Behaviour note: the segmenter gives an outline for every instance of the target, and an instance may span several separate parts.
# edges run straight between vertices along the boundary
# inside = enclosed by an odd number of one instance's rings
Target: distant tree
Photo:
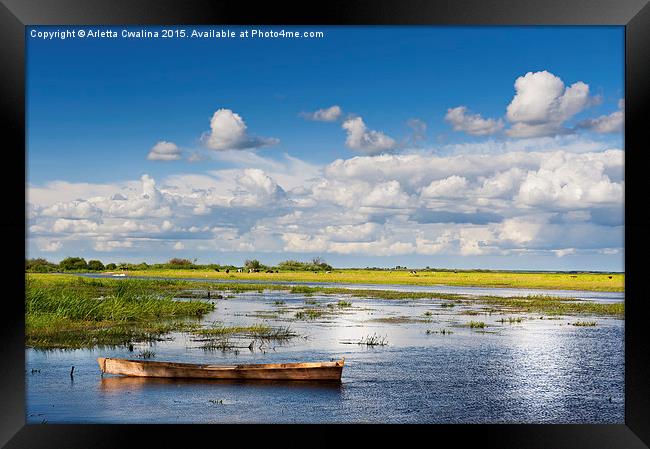
[[[191,265],[194,263],[188,259],[176,258],[172,258],[166,263],[169,265]]]
[[[56,264],[50,262],[45,259],[41,258],[35,259],[29,259],[25,261],[25,267],[26,271],[33,272],[49,272],[56,271],[58,267]]]
[[[249,269],[258,270],[264,268],[264,267],[258,260],[254,259],[252,260],[246,260],[244,264],[245,268]]]
[[[331,265],[327,264],[322,258],[316,257],[311,260],[311,262],[302,262],[294,260],[288,260],[281,262],[276,267],[283,270],[292,271],[331,271],[332,269]]]
[[[98,260],[90,260],[89,262],[88,260],[87,268],[90,270],[97,271],[101,271],[105,269],[105,268],[102,262]]]
[[[196,268],[192,260],[187,259],[177,258],[172,258],[167,262],[166,267],[166,268],[175,269],[189,269]]]
[[[76,257],[69,257],[62,260],[58,265],[64,270],[70,271],[75,270],[84,270],[88,269],[88,265],[84,258]]]
[[[106,271],[107,270],[115,270],[117,267],[115,263],[110,263],[105,266]]]

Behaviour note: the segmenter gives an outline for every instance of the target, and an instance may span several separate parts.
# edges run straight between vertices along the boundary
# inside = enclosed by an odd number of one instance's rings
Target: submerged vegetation
[[[577,321],[573,323],[570,323],[574,326],[587,327],[592,327],[597,325],[598,324],[594,321]]]
[[[471,321],[467,323],[467,326],[473,329],[474,328],[478,328],[482,329],[486,327],[486,324],[483,322]]]
[[[372,346],[386,346],[388,343],[387,338],[386,336],[382,337],[379,337],[376,333],[372,335],[373,336],[368,335],[362,338],[358,343],[359,345]]]
[[[197,335],[210,337],[215,336],[229,336],[246,337],[263,340],[288,340],[298,335],[288,327],[282,327],[276,328],[261,324],[250,326],[218,326],[194,330],[193,333]]]

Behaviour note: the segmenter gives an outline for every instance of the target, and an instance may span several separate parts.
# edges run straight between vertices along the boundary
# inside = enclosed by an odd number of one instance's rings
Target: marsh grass
[[[298,335],[288,327],[272,327],[262,324],[250,326],[218,326],[214,327],[197,329],[192,332],[196,335],[206,337],[221,337],[225,336],[238,337],[245,337],[268,341],[273,340],[288,340]]]
[[[473,329],[476,328],[480,329],[484,329],[486,326],[487,325],[483,322],[471,321],[468,324],[467,322],[467,326]]]
[[[147,359],[154,358],[155,356],[155,352],[150,350],[143,350],[136,356],[140,358]]]
[[[436,330],[431,330],[427,329],[426,332],[427,335],[433,334],[437,334],[446,335],[453,334],[453,331],[446,329],[442,328],[444,329]]]
[[[502,318],[496,321],[502,323],[504,323],[513,324],[522,322],[523,318],[519,317],[510,317],[506,318]]]
[[[533,295],[518,297],[480,296],[470,297],[466,295],[423,292],[410,292],[386,290],[360,289],[351,289],[335,287],[287,286],[278,284],[224,283],[176,280],[124,279],[92,279],[73,275],[29,274],[26,278],[45,283],[49,286],[65,284],[67,289],[84,289],[98,293],[111,288],[116,284],[129,283],[135,288],[136,282],[143,291],[150,292],[166,293],[200,289],[224,291],[235,293],[270,290],[279,291],[288,291],[295,294],[312,295],[316,293],[380,299],[442,299],[458,304],[476,302],[507,309],[512,312],[541,313],[548,315],[556,315],[585,314],[623,317],[625,308],[624,303],[603,303],[543,295]],[[440,307],[453,307],[452,303],[443,303]],[[561,283],[551,288],[566,288]],[[588,278],[589,274],[580,274],[581,278]],[[612,284],[611,280],[604,276],[608,285]],[[183,270],[172,270],[174,275]],[[548,275],[553,280],[557,276]],[[525,273],[519,273],[524,277]],[[501,273],[490,273],[496,275]]]
[[[388,336],[380,337],[376,333],[372,335],[373,336],[368,335],[362,338],[358,343],[358,345],[373,346],[385,346],[388,344],[387,337]]]
[[[577,321],[573,323],[570,323],[574,326],[585,327],[592,327],[597,325],[598,324],[594,321]]]
[[[232,350],[238,351],[238,347],[231,342],[229,338],[220,338],[216,339],[211,339],[207,340],[204,344],[199,347],[206,351],[219,351],[226,352]]]
[[[307,295],[319,294],[384,299],[438,299],[447,300],[440,307],[452,307],[456,304],[486,304],[492,310],[513,313],[541,313],[551,320],[560,315],[591,315],[624,317],[625,303],[603,303],[540,295],[521,297],[501,297],[491,296],[469,297],[465,295],[364,289],[359,290],[333,287],[288,286],[273,284],[252,284],[212,283],[197,281],[128,278],[124,279],[96,279],[64,274],[27,274],[26,279],[26,344],[31,347],[50,348],[76,348],[102,345],[111,346],[130,342],[159,340],[165,334],[175,330],[182,330],[185,325],[178,321],[169,323],[171,319],[199,317],[214,309],[214,305],[203,301],[173,301],[187,292],[206,290],[228,292],[225,297],[232,297],[234,293],[271,290]],[[295,313],[297,319],[317,319],[327,312],[311,308]],[[345,307],[349,301],[339,300],[338,307]],[[387,322],[407,322],[389,317]]]
[[[304,309],[306,310],[302,310],[295,313],[295,318],[301,320],[313,320],[321,317],[326,314],[325,313],[324,311],[315,309]]]
[[[172,295],[163,290],[169,283],[162,281],[150,289],[152,283],[129,280],[109,280],[87,279],[80,277],[64,277],[53,282],[46,282],[28,277],[26,281],[25,302],[26,316],[26,346],[38,348],[75,348],[99,346],[112,346],[141,341],[158,341],[163,335],[176,330],[184,330],[192,325],[177,319],[192,317],[199,317],[214,309],[214,305],[201,301],[174,301]]]

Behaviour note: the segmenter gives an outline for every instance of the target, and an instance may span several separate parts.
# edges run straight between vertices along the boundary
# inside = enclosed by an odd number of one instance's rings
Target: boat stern
[[[106,372],[106,358],[100,357],[96,359],[98,363],[102,374]]]

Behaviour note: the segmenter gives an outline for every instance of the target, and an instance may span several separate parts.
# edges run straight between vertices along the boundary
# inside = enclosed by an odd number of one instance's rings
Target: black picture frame
[[[5,294],[0,329],[0,445],[10,448],[67,447],[128,447],[141,444],[138,439],[147,437],[147,445],[171,446],[175,440],[189,446],[197,437],[214,444],[226,444],[228,435],[247,445],[259,442],[326,443],[342,444],[348,441],[339,434],[343,430],[354,430],[368,445],[372,440],[381,441],[390,432],[399,438],[421,436],[424,443],[433,444],[448,438],[455,443],[505,448],[641,448],[650,446],[650,390],[648,386],[650,351],[645,314],[645,255],[650,249],[650,221],[646,212],[646,166],[643,162],[650,110],[650,6],[646,0],[510,0],[504,1],[466,0],[451,2],[440,0],[380,0],[348,1],[334,0],[305,3],[269,2],[138,0],[0,0],[0,40],[2,68],[0,72],[1,105],[6,165],[3,182],[8,211],[0,216],[0,223],[5,239],[3,270],[10,294]],[[26,174],[25,132],[25,25],[59,25],[88,24],[98,25],[139,24],[317,24],[510,25],[625,25],[626,69],[625,84],[625,233],[626,308],[625,319],[625,425],[503,425],[365,426],[298,426],[305,434],[296,439],[293,427],[264,425],[255,433],[237,426],[175,425],[25,425],[25,414],[24,291],[24,269],[25,245],[19,241],[27,234],[24,207]],[[17,170],[22,163],[25,171]]]

